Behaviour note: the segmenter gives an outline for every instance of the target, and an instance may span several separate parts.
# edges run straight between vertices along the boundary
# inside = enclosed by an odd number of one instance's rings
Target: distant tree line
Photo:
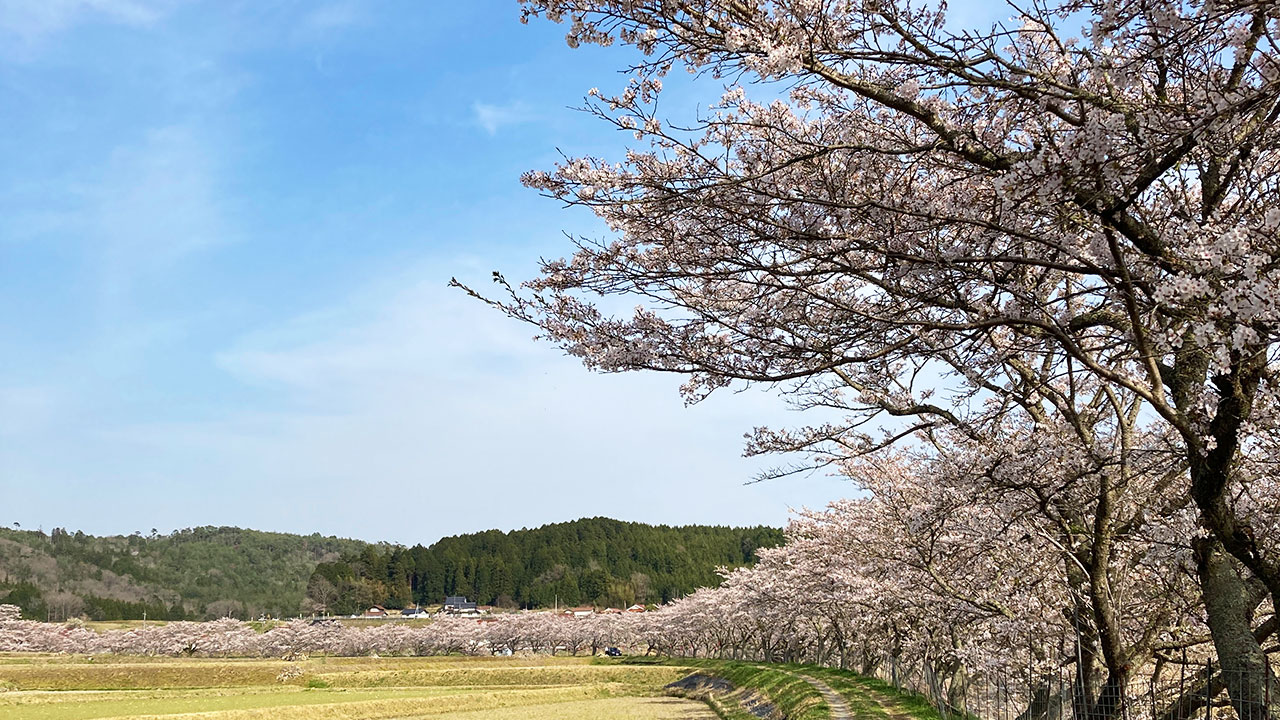
[[[313,611],[349,615],[376,604],[391,608],[438,604],[447,595],[462,595],[481,603],[509,607],[544,607],[586,604],[623,607],[636,603],[661,603],[718,582],[716,567],[736,567],[752,563],[756,549],[783,544],[782,531],[771,527],[736,528],[715,526],[656,526],[597,517],[510,532],[490,531],[445,538],[428,547],[366,547],[332,562],[319,563],[307,584],[307,600]]]
[[[0,586],[0,604],[10,604],[21,607],[23,619],[62,621],[74,617],[85,617],[91,620],[129,620],[138,619],[167,620],[198,620],[204,613],[187,611],[179,601],[169,605],[160,600],[132,602],[62,591],[46,594],[36,585],[24,582]]]
[[[432,545],[408,548],[314,535],[305,536],[221,527],[186,528],[165,535],[154,531],[103,537],[56,528],[50,532],[0,527],[0,602],[18,605],[26,618],[61,620],[78,616],[96,620],[254,618],[264,614],[282,618],[313,610],[347,615],[377,603],[389,607],[439,603],[446,594],[465,595],[483,604],[544,607],[590,603],[615,606],[661,602],[718,582],[715,567],[750,564],[757,548],[781,545],[782,531],[772,528],[666,527],[596,518],[511,532],[491,531],[446,538]]]

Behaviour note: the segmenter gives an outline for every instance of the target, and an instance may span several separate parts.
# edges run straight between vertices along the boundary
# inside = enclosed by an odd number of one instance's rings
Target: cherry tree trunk
[[[1223,682],[1239,720],[1271,720],[1280,716],[1280,687],[1251,625],[1250,618],[1253,606],[1236,564],[1215,539],[1199,539],[1195,546],[1198,572],[1210,631],[1221,669]]]

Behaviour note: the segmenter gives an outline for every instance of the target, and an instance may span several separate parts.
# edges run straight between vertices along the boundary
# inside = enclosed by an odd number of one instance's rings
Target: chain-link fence
[[[944,673],[925,663],[904,663],[888,657],[874,668],[874,675],[885,682],[928,699],[949,720],[1280,720],[1280,693],[1274,662],[1269,673],[1224,672],[1215,663],[1166,659],[1134,672],[1121,684],[1097,672],[1083,676],[1074,664],[1047,672],[1030,668],[1017,672],[996,670],[968,675],[957,672]]]

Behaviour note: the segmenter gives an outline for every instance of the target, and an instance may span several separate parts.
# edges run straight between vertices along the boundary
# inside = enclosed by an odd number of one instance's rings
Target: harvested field
[[[591,665],[586,658],[315,658],[298,662],[275,660],[122,658],[104,657],[0,656],[0,716],[8,720],[93,720],[107,718],[199,718],[203,720],[360,720],[376,718],[485,718],[669,720],[677,718],[706,719],[715,717],[702,702],[664,696],[663,686],[687,674],[685,668]]]

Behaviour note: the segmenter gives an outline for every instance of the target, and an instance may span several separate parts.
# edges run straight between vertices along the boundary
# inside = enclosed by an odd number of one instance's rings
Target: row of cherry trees
[[[1078,676],[1077,703],[1101,719],[1126,713],[1125,689],[1161,670],[1203,660],[1241,718],[1280,717],[1280,689],[1272,663],[1280,589],[1280,10],[1269,0],[1038,0],[1008,4],[1006,23],[958,23],[937,0],[522,0],[524,16],[566,23],[569,45],[630,46],[626,88],[588,92],[587,110],[636,138],[617,158],[573,157],[525,176],[526,185],[602,219],[609,236],[583,239],[518,287],[496,272],[497,298],[457,283],[596,370],[676,372],[691,403],[723,388],[763,384],[814,419],[802,428],[752,431],[747,452],[801,453],[800,467],[834,469],[872,494],[797,521],[789,545],[715,589],[684,600],[690,649],[778,657],[916,656],[960,696],[970,675],[1023,668],[1030,688],[1038,665]],[[687,70],[704,95],[695,116],[660,117],[664,87],[674,70]],[[735,622],[706,621],[712,607],[740,609]]]
[[[1016,697],[1016,716],[1058,718],[1069,704],[1076,717],[1111,718],[1133,714],[1137,687],[1142,709],[1187,719],[1223,690],[1232,690],[1243,678],[1217,663],[1197,570],[1195,510],[1189,499],[1158,495],[1168,478],[1134,473],[1122,489],[1099,501],[1101,478],[1062,457],[1074,444],[1056,446],[1044,432],[1032,444],[1009,438],[1000,446],[956,442],[945,452],[887,452],[859,459],[855,473],[870,495],[837,502],[822,511],[803,511],[790,525],[786,546],[761,551],[757,565],[727,572],[721,587],[704,589],[667,607],[661,613],[670,653],[776,661],[815,662],[872,673],[915,673],[917,687],[948,708],[982,714],[973,705],[994,692]],[[1257,640],[1276,652],[1276,622],[1262,587],[1239,599]]]
[[[497,615],[490,621],[445,617],[426,624],[389,622],[369,627],[347,627],[337,621],[296,620],[259,633],[248,623],[228,618],[209,622],[175,622],[131,629],[98,632],[77,623],[64,624],[0,619],[0,652],[24,652],[174,656],[291,657],[305,653],[343,656],[396,655],[498,654],[532,652],[580,654],[619,645],[640,650],[659,649],[660,623],[640,614],[603,615],[575,618],[548,612],[527,612]]]

